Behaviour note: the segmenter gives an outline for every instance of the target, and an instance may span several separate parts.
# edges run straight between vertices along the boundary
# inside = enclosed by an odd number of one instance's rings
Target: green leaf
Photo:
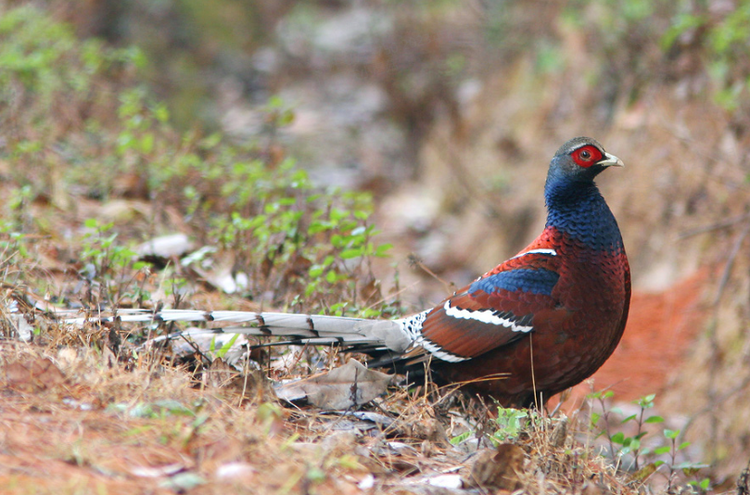
[[[450,439],[449,442],[453,445],[457,445],[468,439],[471,434],[471,431],[467,431]]]
[[[325,267],[321,265],[312,265],[309,270],[308,273],[311,278],[317,278],[322,274],[325,269]]]
[[[627,417],[621,421],[621,424],[624,424],[637,418],[637,415],[635,414],[632,415]]]
[[[326,480],[326,473],[321,469],[314,466],[309,468],[306,474],[307,479],[314,483],[320,483]]]
[[[211,416],[208,414],[203,413],[201,414],[196,416],[196,417],[191,424],[192,429],[193,428],[197,428],[201,426],[206,423]]]
[[[660,423],[664,422],[664,421],[663,417],[659,416],[649,416],[645,421],[645,423]]]
[[[169,399],[164,400],[159,400],[154,402],[153,405],[158,407],[170,415],[191,416],[195,416],[195,413],[189,408],[177,400]]]
[[[621,432],[617,432],[611,437],[611,441],[615,443],[617,443],[623,445],[625,441],[625,437],[623,433]]]
[[[330,229],[331,225],[327,222],[319,221],[315,221],[311,222],[308,228],[308,234],[313,235]]]
[[[661,455],[666,454],[670,452],[671,448],[670,446],[662,446],[654,449],[654,454],[659,455]]]
[[[157,104],[153,111],[154,116],[158,121],[162,123],[166,123],[169,119],[169,110],[165,104]],[[213,136],[219,135],[219,139],[221,135],[217,133],[206,139],[209,139]]]
[[[230,340],[223,345],[216,353],[217,358],[223,358],[235,343],[237,339],[240,335],[241,334],[237,333],[232,336]]]
[[[276,95],[271,95],[273,96],[270,96],[267,103],[267,107],[270,109],[279,109],[283,107],[284,105],[284,101],[280,96]]]
[[[363,254],[363,250],[360,246],[359,248],[355,248],[343,250],[340,254],[341,259],[350,259],[361,256]]]
[[[676,439],[679,434],[680,434],[680,430],[676,430],[664,429],[664,436],[669,439]]]
[[[218,145],[221,141],[222,137],[221,133],[216,132],[206,137],[199,142],[199,147],[205,150],[211,149]]]
[[[599,420],[602,416],[600,413],[594,412],[592,413],[591,414],[591,425],[592,427],[596,426]]]
[[[376,250],[375,248],[374,256],[379,257],[384,257],[389,256],[388,251],[389,251],[393,248],[393,244],[388,243],[384,243],[377,246]]]
[[[147,133],[141,137],[140,142],[140,151],[145,154],[149,154],[153,151],[154,145],[154,137],[153,133]]]
[[[691,29],[699,27],[707,22],[707,18],[703,16],[699,16],[686,13],[681,13],[672,21],[672,25],[666,31],[659,42],[662,50],[666,50],[670,49],[682,34]]]
[[[332,208],[330,214],[330,219],[333,221],[338,221],[346,218],[349,216],[349,212],[336,208]]]

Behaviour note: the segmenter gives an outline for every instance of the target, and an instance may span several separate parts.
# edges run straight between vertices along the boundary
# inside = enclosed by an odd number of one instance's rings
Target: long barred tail
[[[148,323],[191,322],[209,322],[220,325],[210,331],[233,334],[237,333],[246,335],[286,337],[296,343],[307,343],[316,345],[337,344],[347,347],[377,347],[397,353],[404,353],[414,342],[413,336],[408,330],[404,320],[373,320],[345,317],[265,312],[178,310],[167,309],[155,312],[141,309],[120,309],[115,316],[63,318],[64,322],[71,325],[82,326],[87,323],[135,322]]]

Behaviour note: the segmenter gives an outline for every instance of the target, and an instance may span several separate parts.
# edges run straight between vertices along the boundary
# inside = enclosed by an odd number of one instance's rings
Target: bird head
[[[595,177],[605,169],[612,166],[621,167],[625,164],[617,157],[606,152],[600,143],[589,137],[578,137],[568,141],[558,149],[551,161],[545,189],[548,201],[554,197],[568,197],[575,194],[578,189],[592,185]]]

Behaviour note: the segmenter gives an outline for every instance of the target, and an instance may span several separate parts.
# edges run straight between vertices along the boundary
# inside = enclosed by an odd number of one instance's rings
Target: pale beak
[[[617,157],[611,154],[604,152],[604,158],[596,164],[605,167],[611,166],[620,167],[624,167],[624,162]]]

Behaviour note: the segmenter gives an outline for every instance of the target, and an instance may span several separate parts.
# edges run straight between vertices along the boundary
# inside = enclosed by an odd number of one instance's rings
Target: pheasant
[[[439,381],[464,384],[470,391],[492,397],[504,406],[527,407],[537,404],[591,376],[608,358],[619,343],[627,320],[631,291],[629,266],[617,222],[594,182],[596,176],[610,166],[623,167],[623,161],[607,152],[596,140],[580,136],[565,143],[552,157],[544,191],[548,215],[544,231],[527,247],[432,308],[396,321],[296,314],[185,310],[164,310],[154,313],[143,310],[118,310],[119,321],[208,321],[240,324],[212,331],[264,336],[286,336],[290,343],[337,344],[344,350],[361,351],[375,357],[371,364],[395,364],[404,367],[426,364]],[[81,324],[88,319],[70,320]]]

